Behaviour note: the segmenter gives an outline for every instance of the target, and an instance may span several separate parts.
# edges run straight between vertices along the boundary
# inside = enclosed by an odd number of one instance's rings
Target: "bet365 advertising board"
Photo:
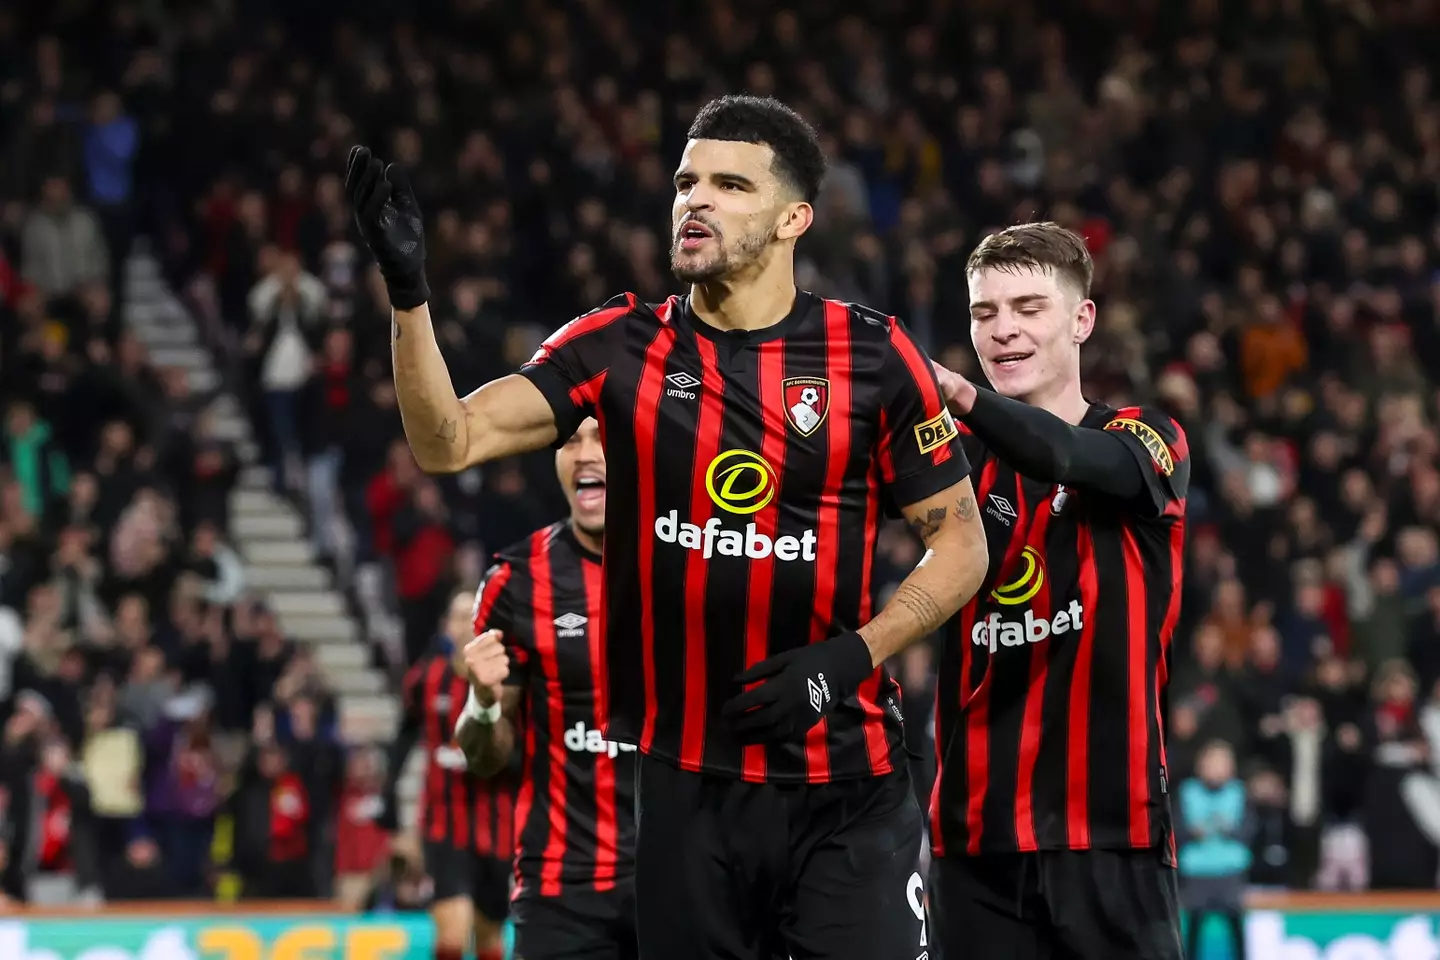
[[[434,953],[431,921],[424,915],[391,915],[372,917],[309,915],[294,917],[268,917],[239,914],[178,917],[172,920],[156,917],[130,917],[102,914],[28,920],[20,916],[0,917],[0,957],[4,960],[430,960]]]
[[[320,915],[297,917],[249,916],[242,914],[180,917],[173,919],[102,914],[38,919],[0,916],[0,960],[432,960],[433,932],[427,916],[406,914],[366,917]],[[1440,960],[1440,911],[1422,913],[1380,910],[1303,911],[1256,910],[1247,914],[1245,931],[1251,960]],[[1202,932],[1200,955],[1189,960],[1234,960],[1223,926],[1209,922]]]

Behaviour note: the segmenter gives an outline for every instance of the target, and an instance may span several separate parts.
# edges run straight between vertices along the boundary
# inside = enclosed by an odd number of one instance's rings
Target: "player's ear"
[[[803,200],[786,204],[781,208],[776,229],[776,238],[782,240],[797,239],[807,231],[813,222],[814,216],[813,206]]]
[[[1096,306],[1093,300],[1085,299],[1078,304],[1074,320],[1074,341],[1077,345],[1082,344],[1088,340],[1094,330],[1096,319]]]

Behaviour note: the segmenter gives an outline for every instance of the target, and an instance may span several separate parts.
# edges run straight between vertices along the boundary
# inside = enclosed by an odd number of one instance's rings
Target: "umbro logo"
[[[694,390],[701,385],[702,381],[685,371],[678,371],[668,375],[664,378],[670,386],[666,388],[666,395],[682,399],[695,400],[697,395]]]
[[[818,713],[822,711],[823,703],[823,693],[820,687],[814,679],[807,679],[808,698],[813,709]]]
[[[583,629],[588,622],[588,617],[573,612],[569,612],[555,618],[553,622],[557,630],[557,637],[577,637],[584,633]]]
[[[816,677],[807,679],[807,691],[810,704],[817,713],[823,713],[823,708],[830,699],[830,691],[823,673],[818,673]]]
[[[1008,527],[1013,525],[1018,516],[1015,509],[1008,499],[993,493],[987,499],[986,512]]]

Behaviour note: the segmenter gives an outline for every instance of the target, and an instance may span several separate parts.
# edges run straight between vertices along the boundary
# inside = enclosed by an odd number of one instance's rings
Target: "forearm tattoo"
[[[939,627],[946,620],[941,605],[923,588],[910,583],[902,583],[892,598],[892,602],[898,603],[911,612],[919,622],[923,632],[928,633]]]
[[[928,508],[923,516],[916,516],[909,521],[910,526],[923,542],[928,543],[940,530],[947,515],[947,507],[938,507]]]
[[[446,419],[443,419],[441,424],[436,434],[438,438],[452,444],[457,440],[458,421]]]

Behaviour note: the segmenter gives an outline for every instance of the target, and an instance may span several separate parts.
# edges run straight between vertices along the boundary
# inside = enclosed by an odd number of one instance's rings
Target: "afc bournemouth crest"
[[[828,380],[821,378],[795,377],[782,380],[783,397],[787,419],[801,436],[809,436],[815,432],[824,420],[828,412],[830,386]]]

